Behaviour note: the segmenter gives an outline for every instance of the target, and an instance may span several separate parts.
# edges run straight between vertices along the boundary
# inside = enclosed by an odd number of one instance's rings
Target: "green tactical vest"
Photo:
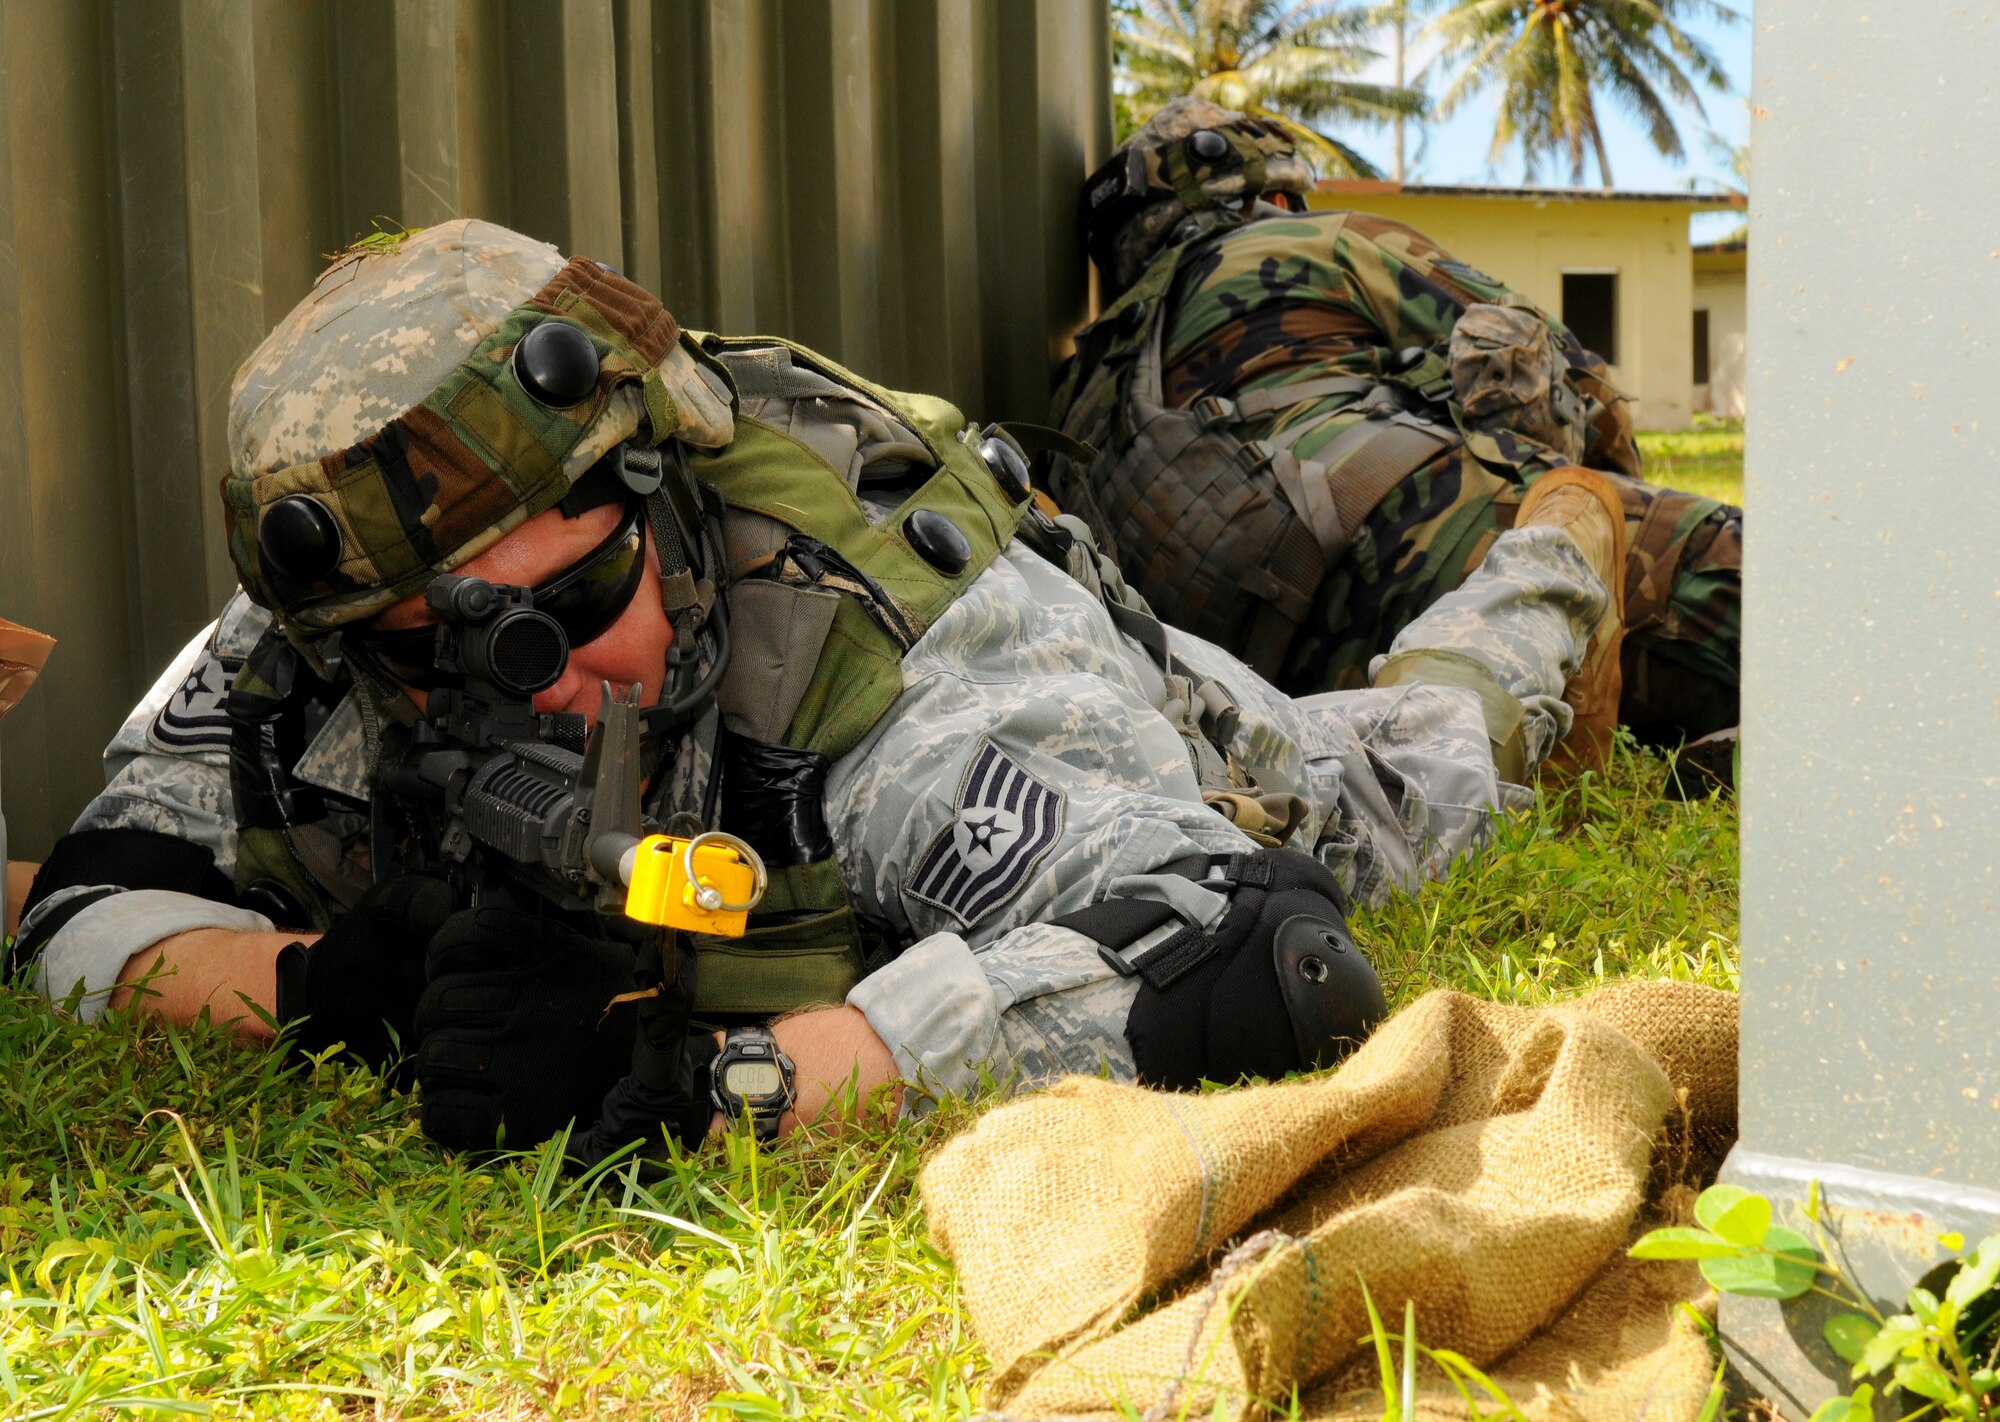
[[[762,740],[838,761],[870,731],[902,690],[901,658],[1014,538],[1028,501],[1013,502],[965,436],[977,437],[956,408],[940,398],[886,391],[801,346],[769,338],[705,338],[701,344],[733,377],[743,405],[732,444],[716,451],[690,451],[689,472],[722,498],[729,570],[733,661],[717,697],[724,714]],[[766,1015],[839,1001],[895,948],[858,920],[836,858],[773,870],[765,897],[743,939],[699,937],[698,1007],[704,1012]],[[842,470],[831,463],[813,416],[829,400],[867,418],[872,406],[918,437],[919,448],[900,447],[892,424],[874,465]],[[948,575],[918,553],[907,533],[920,510],[949,520],[971,547],[965,566]],[[873,520],[850,479],[868,487],[872,468],[897,489],[915,485],[885,517],[878,497]],[[810,573],[781,552],[801,535],[838,556],[806,559]]]
[[[701,348],[735,380],[742,402],[733,443],[717,451],[687,450],[689,472],[723,501],[732,658],[717,704],[748,738],[837,761],[868,733],[902,691],[901,658],[1013,539],[1029,501],[1012,499],[976,450],[977,432],[943,399],[884,390],[809,350],[778,339],[704,337]],[[231,687],[240,837],[236,881],[246,901],[270,911],[274,904],[321,931],[369,882],[355,855],[355,806],[287,778],[310,737],[304,727],[344,691],[319,681],[278,635],[260,642]],[[858,919],[837,860],[832,855],[772,871],[767,892],[743,939],[696,937],[700,1013],[767,1015],[837,1002],[895,948]],[[909,533],[917,515],[948,521],[970,548],[963,565],[947,572],[920,554]],[[845,469],[832,462],[849,444],[830,408],[869,428]],[[901,495],[885,515],[881,489]],[[856,488],[878,492],[871,509]]]

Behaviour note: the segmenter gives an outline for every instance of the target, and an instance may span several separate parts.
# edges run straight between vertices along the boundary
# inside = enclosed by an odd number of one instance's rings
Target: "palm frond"
[[[1700,18],[1730,24],[1741,17],[1721,0],[1457,0],[1426,24],[1423,34],[1439,46],[1439,63],[1456,66],[1456,72],[1432,111],[1442,116],[1454,113],[1473,95],[1497,88],[1501,96],[1490,155],[1496,160],[1509,148],[1519,147],[1527,177],[1533,182],[1546,159],[1562,154],[1574,181],[1582,181],[1591,153],[1607,186],[1611,178],[1599,113],[1600,94],[1634,116],[1657,151],[1674,160],[1684,157],[1684,147],[1669,101],[1685,105],[1704,118],[1703,91],[1728,92],[1729,78],[1713,48],[1685,30],[1681,21]]]
[[[1331,173],[1368,176],[1378,171],[1349,145],[1321,130],[1327,124],[1378,126],[1396,118],[1424,115],[1428,104],[1418,88],[1362,82],[1358,76],[1381,57],[1372,40],[1380,27],[1379,0],[1142,0],[1136,12],[1120,9],[1114,36],[1122,111],[1141,123],[1178,95],[1196,94],[1223,106],[1294,125],[1301,150]],[[1414,10],[1436,0],[1407,0]]]

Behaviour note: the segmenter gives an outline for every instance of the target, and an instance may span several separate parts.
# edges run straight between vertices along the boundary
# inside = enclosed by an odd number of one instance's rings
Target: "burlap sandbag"
[[[1563,1418],[1696,1417],[1707,1386],[1707,1348],[1670,1305],[1699,1286],[1689,1269],[1623,1260],[1649,1195],[1666,1184],[1654,1162],[1708,1155],[1734,1122],[1736,998],[1682,983],[1629,984],[1556,1009],[1516,1009],[1440,991],[1400,1012],[1334,1074],[1204,1095],[1178,1095],[1078,1078],[996,1111],[933,1158],[921,1180],[936,1242],[957,1264],[967,1318],[995,1362],[989,1404],[1014,1416],[1101,1415],[1168,1404],[1172,1414],[1252,1416],[1302,1390],[1321,1415],[1380,1415],[1355,1393],[1374,1384],[1362,1279],[1392,1332],[1400,1332],[1405,1300],[1414,1301],[1419,1340],[1489,1367],[1523,1409]],[[1429,1392],[1423,1411],[1463,1416],[1456,1393]]]

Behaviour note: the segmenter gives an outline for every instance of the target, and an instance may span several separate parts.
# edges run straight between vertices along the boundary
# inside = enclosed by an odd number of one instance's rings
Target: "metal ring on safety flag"
[[[768,887],[768,876],[766,866],[756,851],[739,837],[720,831],[706,831],[688,840],[683,851],[682,867],[688,884],[694,887],[698,907],[710,913],[749,913],[760,903]],[[697,847],[710,842],[724,845],[734,850],[753,870],[753,889],[748,901],[738,904],[723,903],[719,890],[701,884],[696,872],[694,858]]]

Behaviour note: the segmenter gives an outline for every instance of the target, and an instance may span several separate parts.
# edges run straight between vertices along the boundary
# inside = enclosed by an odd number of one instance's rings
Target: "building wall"
[[[1717,261],[1697,252],[1693,260],[1693,309],[1709,311],[1710,381],[1694,388],[1695,408],[1701,412],[1742,419],[1745,413],[1746,327],[1746,286],[1743,253],[1718,254],[1734,261]]]
[[[1643,428],[1685,428],[1693,412],[1689,208],[1676,203],[1599,200],[1570,201],[1403,192],[1350,197],[1316,193],[1309,199],[1313,207],[1355,206],[1414,226],[1470,265],[1491,274],[1560,316],[1563,270],[1615,268],[1619,276],[1619,360],[1613,367],[1614,383],[1637,400],[1636,419]]]
[[[1082,0],[117,0],[5,0],[0,5],[0,613],[60,639],[41,684],[0,729],[6,813],[17,855],[39,856],[101,783],[99,750],[154,674],[207,621],[235,583],[218,530],[227,395],[234,368],[334,253],[379,217],[411,226],[481,216],[619,265],[695,328],[788,334],[890,384],[947,395],[981,418],[1045,419],[1051,366],[1086,313],[1088,279],[1074,237],[1074,194],[1110,142],[1108,11]]]

